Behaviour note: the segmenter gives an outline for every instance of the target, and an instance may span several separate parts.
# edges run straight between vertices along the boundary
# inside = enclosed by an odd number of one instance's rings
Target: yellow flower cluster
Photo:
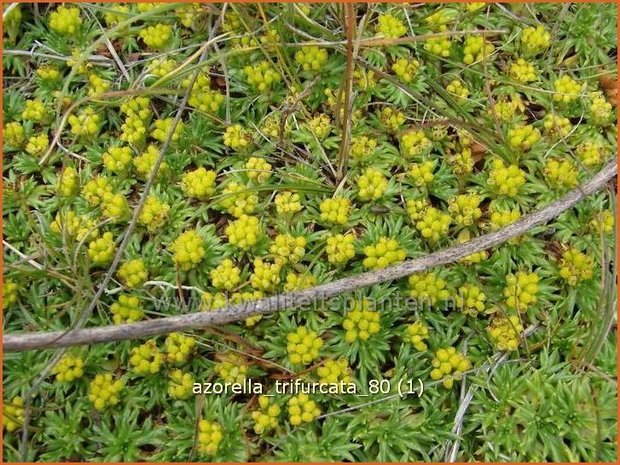
[[[450,200],[448,208],[449,212],[453,215],[453,219],[456,224],[460,226],[471,226],[482,216],[482,212],[479,206],[481,202],[480,195],[473,193],[457,195]]]
[[[443,301],[447,299],[450,294],[446,287],[446,281],[439,277],[433,272],[424,272],[422,273],[416,273],[410,276],[408,280],[410,289],[409,293],[410,297],[419,300],[420,307],[421,306],[430,304],[433,305],[438,301]]]
[[[614,231],[615,227],[615,217],[614,213],[610,210],[603,210],[605,211],[596,212],[591,220],[588,225],[591,230],[597,232],[610,233]]]
[[[601,143],[594,141],[588,141],[576,147],[576,152],[582,162],[586,166],[591,167],[597,165],[601,163],[603,159],[603,147]]]
[[[202,260],[206,254],[204,240],[196,230],[188,230],[175,239],[168,249],[173,253],[173,261],[177,267],[184,271],[188,271],[198,265]]]
[[[532,305],[536,304],[540,278],[538,274],[534,272],[530,273],[520,271],[515,274],[511,273],[506,276],[506,286],[503,292],[508,307],[512,309],[517,309],[522,312]]]
[[[120,401],[120,393],[124,387],[124,383],[122,379],[113,380],[112,374],[108,373],[104,374],[98,374],[89,384],[88,399],[93,405],[95,409],[100,411],[109,406],[117,405]]]
[[[192,397],[194,380],[192,373],[184,372],[180,369],[176,369],[169,373],[168,393],[172,398],[182,400]]]
[[[468,265],[480,263],[488,258],[488,252],[483,250],[483,251],[473,253],[460,259],[459,262]],[[457,239],[459,243],[464,243],[468,242],[471,238],[471,234],[468,229],[464,229],[458,233]]]
[[[82,358],[66,354],[57,363],[52,370],[52,374],[56,375],[56,380],[59,382],[71,382],[82,377],[84,373],[84,362]]]
[[[417,351],[425,351],[428,347],[425,341],[429,336],[429,327],[425,323],[420,321],[417,321],[407,326],[405,336],[406,340],[410,342]]]
[[[155,340],[152,339],[137,347],[132,348],[129,362],[132,368],[132,371],[141,376],[158,373],[164,361],[164,358],[157,347]]]
[[[120,324],[136,322],[143,318],[144,314],[139,298],[136,296],[121,294],[116,302],[115,302],[109,307],[113,315],[113,320],[115,324]]]
[[[308,273],[297,274],[293,272],[289,272],[286,276],[286,283],[284,286],[284,290],[288,292],[295,290],[307,289],[316,285],[316,278],[312,275]]]
[[[412,82],[417,75],[420,68],[420,63],[417,59],[402,58],[398,58],[392,66],[392,70],[400,80],[406,83]]]
[[[132,163],[132,151],[130,147],[111,147],[103,154],[102,159],[105,168],[114,173],[120,175],[125,174]]]
[[[555,94],[553,96],[553,100],[563,103],[569,103],[577,99],[581,90],[581,85],[569,76],[565,75],[555,80],[554,83]]]
[[[50,28],[59,34],[71,36],[77,33],[82,23],[82,19],[80,16],[80,12],[79,8],[73,7],[67,7],[62,5],[57,8],[58,9],[50,14],[49,23]]]
[[[178,66],[175,60],[171,59],[153,59],[149,64],[147,68],[150,73],[155,76],[160,78],[168,74],[173,72]],[[192,94],[196,89],[196,85],[197,87],[200,79],[209,78],[203,74],[199,74],[195,82],[194,87],[192,90]],[[191,102],[190,100],[190,105],[195,106]]]
[[[310,423],[320,415],[321,411],[317,404],[305,393],[301,393],[292,397],[288,402],[289,420],[292,426],[297,426],[303,423]]]
[[[82,191],[82,194],[86,201],[92,206],[99,206],[104,200],[112,195],[112,186],[108,178],[104,176],[97,176],[89,181],[84,187]],[[58,190],[67,196],[71,196],[76,189],[77,181],[77,174],[74,168],[70,167],[63,171],[62,177],[59,181]]]
[[[350,155],[352,159],[358,162],[363,162],[367,161],[371,158],[375,151],[377,146],[377,140],[370,138],[366,136],[358,136],[351,139],[350,151]]]
[[[253,262],[253,272],[250,277],[251,286],[255,289],[263,291],[273,291],[281,281],[280,274],[283,265],[282,261],[277,261],[274,263],[270,263],[260,258],[255,258]]]
[[[224,230],[230,244],[234,245],[244,250],[247,250],[253,247],[258,241],[262,233],[262,227],[258,218],[254,216],[242,215],[239,219],[232,221]]]
[[[423,238],[430,242],[436,242],[447,235],[452,220],[451,216],[434,207],[427,207],[421,215],[421,219],[415,223],[416,229],[419,231]]]
[[[438,37],[436,38],[430,38],[426,40],[424,45],[424,49],[431,54],[444,58],[450,57],[452,44],[451,40],[447,37]]]
[[[261,394],[258,399],[259,410],[253,411],[251,415],[254,422],[254,430],[256,434],[262,434],[270,430],[275,429],[278,425],[278,417],[281,412],[280,406],[274,403],[271,398]]]
[[[396,133],[401,127],[405,122],[406,118],[403,112],[392,107],[386,106],[380,111],[379,118],[382,124],[391,132]]]
[[[210,273],[211,283],[215,288],[223,290],[232,290],[237,286],[238,286],[241,280],[240,276],[241,272],[240,268],[236,266],[232,260],[228,258],[226,258],[214,269]]]
[[[18,122],[10,122],[5,125],[3,131],[3,141],[12,147],[17,148],[22,146],[26,140],[25,136],[25,132],[23,126]]]
[[[518,316],[513,315],[508,317],[502,317],[494,319],[492,323],[487,328],[488,334],[497,349],[501,351],[513,351],[517,349],[519,344],[520,339],[523,332],[523,327]]]
[[[394,16],[390,14],[383,14],[378,17],[379,18],[375,27],[376,34],[388,38],[397,38],[401,37],[407,33],[407,28],[401,20]]]
[[[541,134],[539,130],[531,125],[523,125],[515,128],[509,129],[508,134],[508,141],[511,148],[525,152],[531,149],[533,145],[537,143],[541,138]]]
[[[106,25],[111,26],[116,25],[125,20],[129,18],[130,10],[129,6],[120,4],[112,6],[111,4],[108,8],[110,9],[104,14],[104,18]]]
[[[528,27],[523,30],[521,36],[521,46],[524,52],[528,54],[535,55],[545,50],[550,44],[551,34],[542,26],[537,26],[536,28],[532,27]]]
[[[207,455],[215,455],[223,438],[223,433],[220,424],[214,421],[209,421],[204,419],[199,422],[197,448],[200,453]]]
[[[247,171],[247,175],[249,179],[255,182],[259,183],[263,183],[269,179],[271,175],[271,171],[272,165],[267,162],[264,158],[256,157],[250,157],[244,166]]]
[[[191,198],[195,198],[201,200],[207,199],[215,193],[215,183],[217,175],[215,171],[207,170],[203,167],[196,168],[197,169],[183,173],[181,181],[181,189],[185,195]]]
[[[500,195],[510,197],[514,197],[518,195],[520,189],[526,182],[524,171],[514,164],[506,166],[506,164],[500,159],[495,159],[492,162],[488,180],[488,184]]]
[[[139,35],[148,47],[155,50],[160,50],[167,46],[172,38],[173,34],[172,27],[166,24],[159,23],[153,26],[149,26],[141,30]]]
[[[371,303],[367,299],[363,299],[354,303],[351,309],[347,313],[343,321],[342,325],[345,332],[345,342],[352,343],[357,340],[364,341],[368,340],[371,336],[379,332],[381,328],[380,321],[380,315],[378,311],[369,310]]]
[[[108,90],[111,86],[111,82],[104,79],[94,73],[90,73],[88,76],[89,83],[88,96],[96,96],[102,94]]]
[[[60,74],[59,69],[52,65],[42,65],[37,68],[37,74],[42,80],[49,81],[54,81],[60,79]]]
[[[187,361],[196,347],[196,342],[195,338],[181,334],[181,333],[176,332],[170,334],[165,340],[165,344],[166,360],[174,364],[181,364]]]
[[[311,330],[304,326],[298,326],[296,330],[288,334],[287,335],[287,351],[290,362],[294,365],[307,365],[319,357],[319,351],[323,345],[323,341],[315,331]]]
[[[274,242],[270,247],[270,252],[283,261],[291,263],[296,263],[300,262],[305,254],[305,248],[307,244],[307,239],[303,236],[297,236],[297,237],[287,234],[279,234],[274,238]]]
[[[409,130],[401,137],[400,144],[401,152],[405,157],[410,158],[416,157],[422,155],[430,149],[432,145],[431,141],[426,136],[422,130]]]
[[[329,359],[325,361],[325,363],[317,368],[316,373],[319,378],[319,382],[322,383],[327,384],[343,382],[348,383],[352,381],[352,371],[345,357],[341,357],[337,359]]]
[[[102,215],[107,218],[114,220],[114,222],[118,222],[129,216],[129,206],[127,200],[123,194],[119,193],[111,193],[105,197],[101,206]]]
[[[249,65],[244,68],[244,72],[246,75],[247,83],[256,90],[260,92],[265,92],[269,90],[278,83],[280,82],[281,78],[280,74],[275,70],[272,67],[268,61],[264,60],[254,65]]]
[[[304,71],[310,71],[315,73],[321,71],[328,59],[328,51],[317,46],[306,46],[295,52],[295,61],[300,65],[301,65]]]
[[[612,115],[612,106],[599,91],[591,95],[590,99],[590,103],[589,112],[591,117],[590,120],[595,124],[600,125],[604,125],[610,122]]]
[[[570,132],[572,128],[571,122],[568,118],[550,113],[544,117],[543,122],[543,129],[544,133],[554,139],[567,137]]]
[[[388,181],[381,171],[380,171],[375,168],[369,167],[357,178],[357,185],[359,190],[358,195],[360,199],[364,201],[371,200],[376,200],[382,197],[387,189],[388,185]]]
[[[347,222],[351,208],[351,203],[349,199],[342,197],[335,197],[333,198],[329,198],[322,201],[319,207],[321,220],[325,222],[343,225]]]
[[[430,205],[428,199],[424,198],[419,199],[408,199],[406,202],[406,207],[408,215],[412,222],[416,222],[421,219],[426,210]]]
[[[451,94],[455,95],[456,97],[466,99],[469,95],[469,90],[464,83],[457,79],[453,79],[446,87],[446,90]]]
[[[3,300],[2,300],[4,308],[7,308],[17,303],[18,298],[19,286],[13,281],[9,279],[4,279],[3,283],[2,292]]]
[[[88,251],[88,255],[93,264],[98,265],[108,265],[112,260],[116,251],[116,245],[113,239],[113,234],[110,232],[105,232],[101,237],[93,239],[89,244]]]
[[[225,96],[215,90],[210,89],[211,78],[206,74],[201,72],[198,76],[192,88],[188,102],[191,106],[198,110],[209,114],[218,112],[225,99]],[[189,87],[191,80],[188,80],[184,87]]]
[[[240,150],[244,149],[248,147],[250,143],[250,136],[248,132],[239,124],[235,124],[226,128],[223,138],[224,145],[230,147],[234,150]]]
[[[166,118],[164,119],[157,119],[154,123],[154,128],[151,132],[151,137],[161,142],[165,142],[174,124],[174,118]],[[170,138],[170,142],[176,142],[180,139],[182,132],[184,128],[184,124],[182,121],[178,121]]]
[[[302,210],[302,207],[299,194],[292,192],[288,191],[284,191],[277,194],[274,201],[276,208],[277,213],[281,215],[287,215],[296,213]]]
[[[159,149],[154,145],[150,144],[147,148],[147,150],[133,160],[133,161],[138,177],[145,180],[149,178],[155,168],[156,162],[160,155]],[[157,178],[163,178],[169,170],[168,164],[164,161],[162,161],[157,172]]]
[[[148,279],[148,275],[143,259],[137,258],[123,263],[118,269],[117,274],[121,282],[128,288],[134,288],[144,283]]]
[[[463,50],[463,62],[468,65],[482,60],[488,57],[495,49],[493,45],[485,40],[483,36],[479,35],[474,36],[470,36],[466,38]]]
[[[366,257],[362,263],[365,268],[374,269],[384,268],[394,263],[402,261],[406,258],[406,252],[400,246],[396,239],[383,236],[381,236],[375,244],[364,247],[364,253]]]
[[[37,99],[32,100],[26,100],[24,104],[25,107],[22,113],[22,119],[28,121],[32,121],[36,123],[45,123],[50,116],[47,109],[42,101]]]
[[[537,77],[537,72],[536,68],[534,64],[522,58],[518,58],[515,62],[511,63],[510,67],[508,72],[510,77],[511,77],[520,83],[527,83],[531,82],[536,81]]]
[[[455,380],[460,380],[463,373],[471,368],[471,363],[465,355],[458,353],[454,347],[447,347],[449,348],[440,349],[435,352],[435,357],[432,362],[433,369],[430,374],[431,379],[436,380],[442,379],[443,386],[447,389],[451,389]]]
[[[521,216],[521,212],[517,209],[499,209],[491,208],[490,223],[489,225],[491,230],[497,230],[509,225],[519,220]]]
[[[170,211],[170,205],[151,194],[147,198],[138,220],[140,224],[146,227],[149,232],[154,232],[161,228],[165,223]]]
[[[101,115],[97,113],[95,109],[89,106],[80,111],[77,115],[69,115],[68,121],[71,126],[71,133],[79,137],[93,137],[98,133],[101,120]]]
[[[480,313],[484,312],[485,306],[486,296],[478,286],[466,284],[459,287],[455,300],[457,307],[463,312],[475,318]]]
[[[259,200],[257,195],[253,193],[250,186],[245,186],[233,181],[228,184],[224,189],[222,193],[222,197],[219,204],[228,211],[233,216],[238,218],[246,214],[251,214],[255,212]]]
[[[419,163],[414,163],[410,165],[408,172],[409,175],[412,179],[415,185],[419,187],[425,187],[431,184],[434,178],[435,161],[430,160]]]
[[[559,275],[567,282],[569,286],[576,286],[580,281],[584,281],[592,278],[594,263],[592,256],[587,255],[574,248],[570,248],[565,250],[559,264]]]
[[[50,225],[50,229],[57,234],[64,234],[68,237],[76,238],[80,242],[88,236],[92,238],[98,236],[98,232],[95,220],[84,215],[76,215],[76,213],[72,211],[59,211],[56,215],[54,220]]]
[[[559,188],[572,188],[577,186],[579,182],[578,180],[579,172],[574,162],[566,158],[548,158],[545,163],[543,170],[543,175],[550,185]]]
[[[248,367],[240,356],[233,354],[227,354],[225,359],[219,362],[214,365],[214,371],[220,379],[227,383],[237,383],[241,384],[246,380],[248,369]]]
[[[308,121],[308,128],[315,137],[320,140],[325,139],[330,133],[332,129],[331,121],[329,115],[322,113],[314,117]]]
[[[23,425],[24,419],[24,404],[23,400],[20,396],[16,396],[9,402],[5,402],[3,406],[3,412],[2,419],[3,427],[9,432],[13,432]]]
[[[355,245],[354,247],[355,237],[353,234],[336,234],[327,238],[326,243],[326,251],[329,263],[340,265],[345,263],[355,256]]]
[[[44,133],[29,137],[25,150],[28,153],[33,156],[40,156],[46,151],[49,146],[49,142],[48,135]]]

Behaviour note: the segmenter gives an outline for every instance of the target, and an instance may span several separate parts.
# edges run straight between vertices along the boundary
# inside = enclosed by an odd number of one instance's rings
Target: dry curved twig
[[[563,197],[545,207],[523,217],[518,221],[497,231],[477,237],[470,241],[380,270],[367,272],[303,290],[234,305],[230,305],[212,312],[203,312],[166,317],[129,324],[63,331],[10,334],[4,336],[3,347],[6,352],[65,347],[79,345],[135,339],[198,328],[235,321],[254,315],[271,313],[283,309],[302,307],[317,301],[365,287],[405,277],[413,273],[422,271],[435,266],[452,263],[470,254],[491,248],[523,234],[533,227],[547,222],[573,206],[579,201],[597,191],[617,175],[617,161],[615,158],[593,177],[582,185],[569,192]]]

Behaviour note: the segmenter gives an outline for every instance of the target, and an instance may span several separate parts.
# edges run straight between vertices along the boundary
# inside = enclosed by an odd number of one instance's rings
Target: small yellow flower
[[[417,59],[399,58],[392,64],[392,69],[398,78],[405,83],[411,83],[416,77],[420,67],[420,63]]]
[[[253,288],[262,291],[273,291],[281,281],[280,274],[283,265],[281,261],[276,261],[275,263],[271,263],[259,258],[255,258],[253,262],[253,272],[250,277],[250,283]]]
[[[280,82],[281,78],[280,74],[274,69],[268,61],[264,60],[254,65],[249,65],[244,68],[244,72],[246,75],[247,83],[256,90],[262,93],[272,89],[276,84]]]
[[[255,182],[259,183],[263,183],[267,181],[271,176],[271,170],[272,166],[264,158],[256,157],[250,157],[244,166],[247,171],[247,175],[249,179]]]
[[[365,341],[375,334],[379,332],[381,327],[380,322],[380,316],[379,312],[370,310],[371,302],[365,298],[359,301],[355,301],[352,307],[347,313],[343,321],[342,325],[345,332],[345,342],[352,343],[358,340]]]
[[[152,193],[147,198],[138,219],[139,224],[145,226],[149,232],[154,232],[161,228],[165,223],[168,217],[170,210],[170,205],[154,196]]]
[[[105,168],[114,173],[120,175],[126,173],[132,164],[132,151],[130,147],[111,147],[103,154],[102,159]]]
[[[537,26],[536,28],[532,27],[528,27],[523,30],[521,34],[521,46],[525,53],[532,55],[535,55],[545,50],[550,44],[551,34],[542,26]]]
[[[164,361],[164,357],[159,350],[154,339],[152,339],[141,345],[133,348],[132,347],[129,363],[134,373],[143,376],[155,374],[159,372]]]
[[[510,197],[514,197],[518,195],[521,188],[526,182],[524,171],[514,164],[508,166],[500,159],[496,159],[492,161],[491,168],[487,182],[492,189],[499,195]]]
[[[302,206],[300,201],[300,197],[297,193],[288,191],[284,191],[276,195],[274,202],[276,206],[276,210],[279,215],[290,215],[298,212],[302,210]]]
[[[340,265],[346,263],[355,256],[355,249],[354,245],[355,237],[353,234],[336,234],[327,238],[327,242],[326,251],[329,262],[336,265]]]
[[[442,379],[443,386],[447,389],[451,389],[455,380],[460,380],[463,373],[471,368],[471,363],[465,355],[458,353],[454,347],[448,347],[436,351],[432,364],[433,368],[430,374],[431,379],[436,380]]]
[[[410,276],[408,281],[410,289],[409,296],[420,301],[420,306],[427,305],[433,305],[438,301],[445,301],[449,296],[449,292],[446,288],[447,283],[433,272],[425,272],[421,273],[417,273]]]
[[[165,347],[166,361],[177,365],[184,363],[188,360],[195,349],[197,344],[196,339],[190,336],[186,336],[180,333],[172,333],[165,339]]]
[[[396,239],[381,236],[375,244],[364,247],[364,253],[366,257],[363,261],[363,267],[371,269],[377,269],[384,268],[392,264],[403,261],[406,257],[406,252],[400,246]]]
[[[548,183],[554,187],[559,188],[571,188],[576,187],[579,183],[578,179],[579,173],[577,167],[574,162],[569,159],[552,158],[548,158],[543,169],[543,174]]]
[[[316,73],[321,71],[328,59],[328,51],[317,46],[305,46],[297,51],[295,54],[295,61],[300,65],[301,65],[304,71],[308,71]]]
[[[2,419],[3,426],[9,433],[16,430],[22,426],[24,421],[24,404],[23,400],[20,396],[16,396],[9,402],[4,402],[4,405]]]
[[[581,85],[569,76],[565,75],[555,80],[554,83],[555,94],[553,96],[554,100],[565,104],[573,101],[577,99],[581,91]]]
[[[211,456],[215,455],[224,436],[220,424],[214,421],[209,421],[204,419],[199,422],[198,442],[198,446],[197,448],[200,453]]]
[[[244,250],[249,250],[256,244],[262,235],[262,227],[259,219],[254,216],[242,215],[236,220],[231,222],[224,230],[230,244],[234,245]]]
[[[241,269],[233,264],[235,263],[230,259],[224,259],[217,267],[210,272],[211,284],[217,289],[230,291],[237,287],[241,281],[240,274],[241,276]]]
[[[415,349],[420,352],[427,350],[428,347],[425,341],[429,336],[429,327],[425,323],[420,321],[417,321],[407,326],[406,331],[405,339],[412,344]]]
[[[465,44],[463,50],[463,62],[468,65],[481,61],[490,56],[496,48],[490,43],[485,41],[484,37],[480,35],[475,36],[470,36],[465,39]]]
[[[321,412],[317,404],[305,393],[301,393],[292,397],[288,402],[289,420],[292,426],[297,426],[303,423],[310,423],[319,416]]]
[[[204,240],[196,230],[188,230],[175,239],[173,243],[169,246],[169,250],[173,253],[173,261],[177,267],[184,271],[188,271],[198,265],[202,260],[206,254]]]
[[[207,170],[203,167],[200,167],[195,170],[184,173],[181,180],[181,189],[185,195],[191,198],[195,198],[201,200],[205,200],[211,197],[215,192],[215,184],[217,173],[211,170]]]
[[[33,156],[38,157],[45,153],[49,146],[49,142],[48,135],[44,133],[29,137],[25,150],[28,153]]]
[[[522,312],[537,302],[537,295],[539,288],[539,284],[540,278],[538,274],[534,272],[530,273],[520,271],[515,274],[511,273],[506,276],[506,286],[503,292],[508,307],[512,309],[517,309]]]
[[[459,288],[455,300],[457,306],[462,312],[474,317],[475,317],[480,313],[484,312],[485,306],[486,296],[478,286],[466,284]]]
[[[77,34],[82,23],[82,19],[80,15],[80,10],[76,7],[67,7],[62,5],[57,8],[57,10],[51,13],[49,19],[49,25],[51,29],[60,34],[70,36]]]
[[[307,244],[307,239],[303,236],[298,236],[296,237],[289,234],[279,234],[274,239],[274,241],[269,250],[271,254],[286,262],[293,263],[298,263],[303,259],[305,252],[305,248]]]
[[[147,46],[152,49],[157,50],[165,48],[171,41],[173,34],[172,27],[166,24],[159,23],[153,26],[149,26],[141,30],[139,34],[142,39]]]
[[[388,185],[388,181],[381,171],[371,167],[368,167],[358,178],[356,183],[359,190],[358,195],[361,201],[379,200],[386,192]]]
[[[93,239],[89,244],[88,251],[88,256],[94,265],[108,265],[112,260],[116,251],[116,245],[113,239],[113,234],[110,232],[105,232],[101,237]]]
[[[399,19],[392,15],[387,13],[379,16],[375,29],[377,36],[382,36],[388,38],[397,38],[401,37],[407,33],[407,28],[403,22]]]
[[[487,326],[487,332],[497,350],[504,351],[513,351],[517,349],[523,332],[523,327],[518,316],[514,315],[510,315],[512,316],[495,318],[489,326]]]
[[[319,207],[321,220],[328,223],[338,224],[342,225],[347,223],[351,208],[351,203],[349,199],[342,197],[335,197],[333,198],[329,198],[322,201]]]
[[[251,141],[250,136],[246,130],[239,124],[236,124],[227,128],[223,136],[224,145],[228,146],[234,150],[239,150],[244,149],[248,147]]]
[[[69,383],[82,377],[84,373],[84,361],[79,357],[77,357],[66,354],[57,363],[52,370],[52,374],[56,375],[56,380],[61,383],[65,382]]]
[[[148,277],[148,273],[143,260],[138,258],[124,262],[120,267],[117,272],[120,281],[128,288],[134,288],[144,283]]]
[[[287,335],[287,351],[290,362],[294,365],[309,365],[311,362],[319,357],[319,351],[323,345],[323,341],[317,333],[304,326],[299,326],[292,332]]]
[[[278,426],[278,417],[281,412],[281,408],[271,398],[264,395],[258,397],[259,410],[252,411],[251,415],[254,422],[254,430],[256,434],[261,434],[274,429]]]
[[[469,96],[469,90],[465,84],[461,81],[457,79],[453,79],[446,87],[446,91],[458,98],[465,99]]]
[[[585,281],[591,279],[593,275],[594,262],[592,255],[587,255],[574,248],[568,248],[563,254],[559,264],[560,271],[559,272],[560,276],[567,282],[569,286],[575,286],[581,281]]]
[[[179,369],[174,369],[169,375],[168,393],[172,398],[182,400],[187,399],[191,396],[193,392],[194,378],[191,373],[185,372]]]
[[[107,407],[117,405],[120,401],[120,393],[124,387],[124,383],[121,379],[113,380],[112,374],[107,373],[105,374],[99,374],[89,383],[88,398],[96,410],[101,411]]]
[[[423,238],[430,242],[436,242],[447,235],[452,220],[451,216],[433,207],[427,207],[421,215],[421,219],[415,224],[417,230],[419,231]]]
[[[8,145],[12,147],[17,148],[21,147],[26,141],[25,132],[23,126],[18,122],[10,122],[5,125],[3,131],[3,141]]]
[[[514,79],[518,82],[523,84],[531,82],[536,81],[537,77],[537,72],[536,68],[533,63],[529,62],[522,58],[518,58],[515,62],[511,63],[508,72],[510,77]]]
[[[141,304],[140,299],[136,296],[124,294],[120,294],[116,302],[112,303],[110,310],[113,315],[113,320],[116,325],[120,324],[136,322],[141,320],[144,316],[144,311]]]

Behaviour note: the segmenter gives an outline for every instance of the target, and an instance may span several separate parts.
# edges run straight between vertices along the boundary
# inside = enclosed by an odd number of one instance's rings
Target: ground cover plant
[[[617,155],[617,10],[615,4],[479,3],[459,4],[26,4],[3,5],[3,333],[11,334],[124,324],[194,312],[216,312],[224,306],[305,288],[397,264],[500,229],[553,202],[589,179]],[[609,461],[617,460],[616,374],[615,187],[611,183],[550,221],[504,243],[452,263],[310,305],[206,329],[54,350],[3,353],[3,459],[11,461]],[[358,393],[275,393],[276,382],[355,383]],[[243,383],[250,380],[264,387],[264,393],[194,393],[194,383]],[[416,393],[400,395],[402,385],[415,387]]]

